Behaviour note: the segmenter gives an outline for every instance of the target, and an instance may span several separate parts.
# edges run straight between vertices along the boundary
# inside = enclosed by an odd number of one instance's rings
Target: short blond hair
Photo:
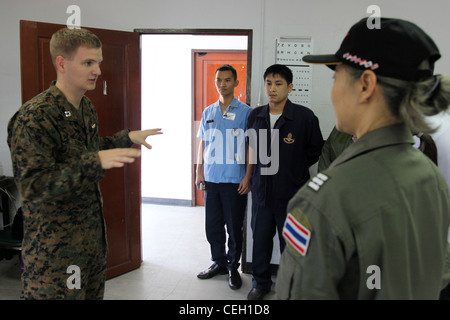
[[[89,48],[101,48],[102,44],[99,38],[95,34],[90,31],[86,29],[76,28],[71,29],[69,28],[63,28],[54,33],[50,41],[50,52],[53,64],[54,64],[56,68],[56,56],[62,56],[68,59],[72,59],[77,50],[81,46],[85,46]]]

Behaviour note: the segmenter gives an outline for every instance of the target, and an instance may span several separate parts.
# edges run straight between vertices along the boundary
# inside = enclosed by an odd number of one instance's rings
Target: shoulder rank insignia
[[[305,256],[307,252],[311,236],[311,231],[294,217],[291,213],[288,213],[283,231],[283,235],[287,242],[295,251],[299,253],[303,256]]]
[[[318,191],[324,183],[328,180],[328,176],[322,173],[317,173],[317,175],[311,179],[311,180],[308,184],[309,187],[315,191]]]
[[[295,142],[295,139],[292,138],[292,133],[290,133],[286,136],[288,137],[283,138],[284,142],[288,144],[291,144]]]

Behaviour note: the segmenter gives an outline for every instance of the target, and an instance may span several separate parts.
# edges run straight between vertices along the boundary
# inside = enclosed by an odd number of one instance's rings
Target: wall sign
[[[288,98],[293,102],[307,107],[311,107],[312,74],[312,66],[302,61],[303,56],[313,53],[313,44],[312,37],[279,37],[276,42],[276,63],[288,66],[293,71],[293,89]]]

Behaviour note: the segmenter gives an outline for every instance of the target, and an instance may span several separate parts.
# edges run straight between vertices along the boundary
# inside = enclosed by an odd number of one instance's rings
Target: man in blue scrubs
[[[280,252],[284,250],[285,242],[281,234],[287,214],[286,210],[288,202],[310,177],[309,167],[319,160],[323,144],[323,139],[317,118],[309,108],[292,103],[287,97],[293,88],[293,73],[287,66],[275,64],[266,69],[264,76],[264,85],[269,104],[253,109],[248,119],[248,132],[250,148],[250,162],[255,163],[251,180],[252,202],[252,216],[253,248],[252,263],[253,287],[248,296],[248,300],[261,300],[271,289],[272,282],[270,264],[273,246],[273,238],[278,228],[280,243]]]
[[[201,139],[196,170],[196,185],[198,189],[205,188],[206,236],[211,248],[211,258],[214,262],[209,268],[199,273],[197,277],[201,279],[208,279],[220,274],[229,274],[228,282],[231,289],[240,289],[242,282],[238,269],[242,251],[243,235],[243,224],[247,203],[247,194],[250,189],[250,182],[251,172],[246,172],[247,149],[246,136],[247,119],[251,108],[234,97],[234,90],[239,84],[235,68],[229,65],[223,65],[217,69],[215,83],[220,96],[217,102],[207,107],[203,112],[197,137]],[[228,252],[226,252],[226,230],[228,234]]]

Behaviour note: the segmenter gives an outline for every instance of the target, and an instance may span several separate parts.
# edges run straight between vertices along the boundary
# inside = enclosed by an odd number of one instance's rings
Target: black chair
[[[3,218],[3,230],[0,230],[0,251],[3,251],[3,256],[7,259],[11,259],[14,254],[20,253],[22,245],[23,228],[22,219],[21,209],[19,208],[13,223],[10,222],[9,211],[10,205],[10,196],[8,192],[11,188],[15,187],[14,179],[11,177],[0,177],[0,190],[1,202],[0,200],[1,207],[0,211],[1,211]]]

